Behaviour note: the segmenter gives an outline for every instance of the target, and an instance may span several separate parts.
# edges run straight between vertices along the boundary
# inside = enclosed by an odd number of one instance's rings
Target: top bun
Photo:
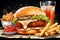
[[[23,7],[17,10],[15,14],[15,17],[18,18],[21,16],[30,15],[35,15],[33,14],[37,15],[41,15],[39,14],[43,15],[47,15],[46,14],[41,8],[33,6],[25,6],[27,7]]]

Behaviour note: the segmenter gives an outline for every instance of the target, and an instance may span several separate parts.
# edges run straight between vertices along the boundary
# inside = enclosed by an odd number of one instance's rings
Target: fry
[[[47,32],[51,32],[57,29],[59,27],[56,27],[51,29]]]
[[[56,32],[59,32],[60,30],[59,25],[57,25],[58,29],[57,27]]]
[[[5,21],[12,21],[14,17],[13,13],[11,11],[10,13],[6,13],[6,15],[3,15],[2,20]]]
[[[57,32],[51,31],[50,34],[51,36],[55,34]]]
[[[49,36],[48,32],[45,32],[45,36]]]
[[[59,31],[60,29],[60,25],[58,25],[59,27]]]
[[[56,32],[59,32],[60,30],[58,29],[57,28]]]
[[[47,23],[46,27],[45,27],[39,35],[39,36],[43,36],[43,35],[47,29],[48,29],[51,24],[50,22],[48,23]]]
[[[49,27],[50,29],[58,25],[57,21],[56,23],[55,23]]]

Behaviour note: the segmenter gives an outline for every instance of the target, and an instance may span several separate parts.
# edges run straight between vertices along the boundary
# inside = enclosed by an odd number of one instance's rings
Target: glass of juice
[[[54,23],[55,11],[55,9],[56,1],[40,1],[40,3],[41,9],[45,11],[46,12],[46,16],[53,22],[51,23]]]

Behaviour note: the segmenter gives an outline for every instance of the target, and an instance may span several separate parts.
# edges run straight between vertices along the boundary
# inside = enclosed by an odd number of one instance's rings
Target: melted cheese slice
[[[26,29],[28,24],[33,21],[36,21],[36,19],[34,20],[29,20],[17,21],[20,22],[22,24],[24,29]]]

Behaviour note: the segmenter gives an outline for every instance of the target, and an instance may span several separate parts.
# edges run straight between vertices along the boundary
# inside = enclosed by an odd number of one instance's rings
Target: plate
[[[7,35],[11,35],[16,34],[16,32],[2,32]]]

